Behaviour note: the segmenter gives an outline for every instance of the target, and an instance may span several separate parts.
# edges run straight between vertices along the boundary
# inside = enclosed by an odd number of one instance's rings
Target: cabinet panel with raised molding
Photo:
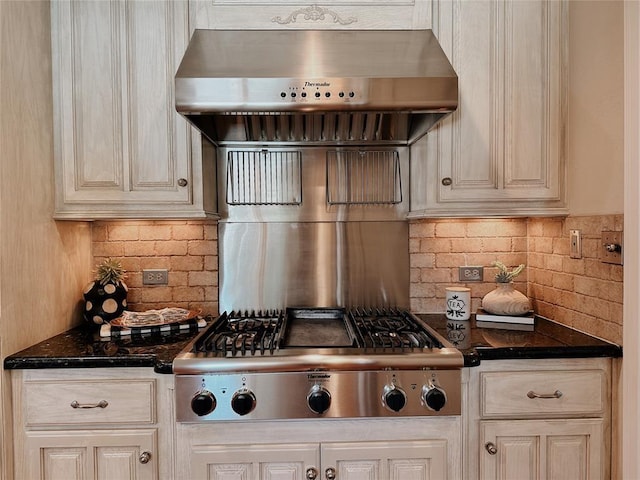
[[[566,120],[567,2],[481,0],[472,2],[456,0],[436,0],[434,4],[434,31],[459,76],[459,109],[414,146],[412,153],[412,217],[447,216],[565,214],[565,150],[564,125]]]
[[[171,2],[106,1],[102,2],[51,2],[54,103],[54,134],[56,177],[56,218],[65,219],[185,217],[204,217],[206,210],[214,209],[210,186],[215,179],[202,179],[203,161],[200,137],[174,109],[173,75],[188,42],[188,4],[186,0]]]
[[[431,0],[358,0],[354,1],[330,0],[320,3],[306,3],[294,0],[257,0],[249,2],[245,0],[190,0],[191,22],[193,28],[234,29],[332,29],[340,28],[355,29],[400,29],[431,28],[432,15]]]
[[[466,477],[470,480],[557,478],[561,479],[602,480],[610,478],[612,445],[611,419],[612,415],[612,362],[610,358],[543,359],[482,361],[480,366],[470,369],[467,417],[468,427],[465,442],[467,449]]]

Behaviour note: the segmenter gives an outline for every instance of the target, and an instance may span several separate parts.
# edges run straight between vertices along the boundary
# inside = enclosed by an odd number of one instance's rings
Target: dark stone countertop
[[[449,320],[442,314],[417,315],[461,351],[465,359],[465,366],[476,366],[483,360],[508,359],[571,358],[602,357],[622,357],[622,347],[575,330],[536,315],[534,328],[506,324],[498,328],[479,327],[474,316],[468,321]]]
[[[4,361],[4,369],[85,368],[110,367],[153,367],[157,373],[171,374],[173,358],[197,335],[196,329],[186,332],[128,336],[118,338],[102,338],[87,326],[82,325],[9,356]],[[605,357],[622,357],[622,347],[585,334],[540,317],[536,318],[535,329],[531,331],[511,330],[478,327],[473,317],[467,321],[450,321],[442,314],[418,315],[444,337],[462,351],[466,366],[477,366],[482,360],[503,359]]]
[[[82,368],[117,367],[153,367],[157,373],[172,373],[172,361],[198,333],[197,327],[187,330],[140,335],[129,335],[118,338],[100,337],[98,332],[84,324],[9,356],[4,361],[4,369]]]

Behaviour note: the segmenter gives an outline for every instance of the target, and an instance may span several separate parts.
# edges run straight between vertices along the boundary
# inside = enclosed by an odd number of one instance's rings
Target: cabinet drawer
[[[103,424],[123,424],[136,423],[149,424],[155,422],[155,380],[143,380],[73,381],[44,381],[26,382],[24,386],[24,408],[27,426],[34,426],[67,424],[78,425]]]
[[[574,416],[602,416],[604,411],[607,392],[606,373],[600,370],[552,371],[524,372],[520,371],[500,372],[485,372],[480,375],[481,395],[481,416],[486,417],[516,417],[520,418],[533,417]]]

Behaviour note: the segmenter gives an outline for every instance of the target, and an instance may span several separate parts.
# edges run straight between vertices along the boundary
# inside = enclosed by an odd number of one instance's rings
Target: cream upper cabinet
[[[567,1],[523,0],[519,1],[485,0],[433,0],[433,29],[459,77],[459,105],[457,110],[412,148],[412,217],[499,215],[565,214],[565,166],[566,144],[564,136],[567,106],[566,96],[567,46]]]
[[[334,29],[342,28],[351,29],[402,29],[431,28],[432,17],[431,0],[360,0],[356,1],[330,0],[321,3],[280,0],[255,0],[249,2],[245,0],[190,0],[191,23],[194,28],[227,29]]]
[[[215,197],[209,187],[213,179],[202,178],[214,149],[202,149],[199,136],[175,110],[173,90],[175,71],[188,42],[188,5],[186,1],[144,2],[127,0],[94,2],[74,1],[56,1],[51,3],[56,191],[55,217],[59,219],[130,218],[188,218],[201,217],[215,209]]]

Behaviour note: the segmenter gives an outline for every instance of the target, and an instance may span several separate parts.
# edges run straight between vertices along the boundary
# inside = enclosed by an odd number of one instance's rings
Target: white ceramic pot
[[[481,303],[482,309],[489,313],[497,315],[525,315],[531,311],[531,305],[529,300],[526,295],[515,289],[512,283],[497,283],[496,288],[484,296]]]

